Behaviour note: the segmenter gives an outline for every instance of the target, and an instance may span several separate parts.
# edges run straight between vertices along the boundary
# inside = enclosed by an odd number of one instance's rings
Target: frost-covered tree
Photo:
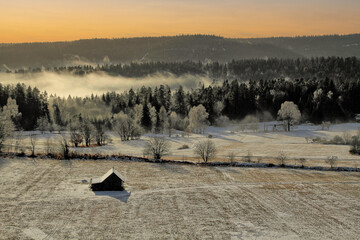
[[[166,130],[169,137],[171,137],[173,130],[175,127],[178,120],[178,116],[177,116],[176,112],[171,112],[169,118],[168,116],[167,121],[164,122],[164,127]]]
[[[141,124],[141,120],[143,115],[143,108],[142,104],[138,104],[134,106],[133,111],[133,118],[137,124]]]
[[[281,106],[280,110],[278,112],[278,118],[280,121],[284,121],[284,122],[286,126],[286,131],[290,131],[291,126],[299,122],[299,121],[301,117],[301,113],[299,110],[297,105],[290,101],[285,101]]]
[[[158,114],[159,122],[159,129],[161,133],[163,133],[165,128],[167,127],[169,119],[165,108],[164,106],[161,106]]]
[[[122,112],[121,112],[115,116],[114,126],[114,130],[117,132],[120,137],[122,141],[128,141],[130,140],[139,138],[142,134],[143,131],[141,127],[131,118],[127,115]]]
[[[190,109],[189,114],[189,119],[190,123],[189,128],[190,128],[192,132],[199,133],[203,133],[206,126],[208,126],[208,121],[207,119],[209,115],[206,111],[205,107],[201,104],[197,106]]]
[[[10,137],[15,129],[14,125],[11,119],[2,112],[0,112],[0,152],[1,152],[4,142]]]
[[[18,105],[16,104],[16,100],[11,98],[9,98],[7,99],[7,103],[3,108],[3,113],[10,118],[13,122],[15,127],[21,128],[19,127],[22,115],[18,110]]]
[[[157,121],[158,115],[155,107],[151,106],[151,104],[149,104],[149,110],[151,122],[151,131],[154,132],[156,128],[157,124]]]
[[[14,120],[18,118],[18,117],[22,115],[18,113],[18,108],[14,100],[10,98],[9,98],[6,106],[2,107],[4,108],[0,110],[0,153],[1,151],[4,143],[7,139],[11,137],[15,129]]]
[[[40,131],[42,135],[45,131],[50,131],[52,126],[47,117],[43,116],[44,117],[41,117],[37,120],[36,129]]]

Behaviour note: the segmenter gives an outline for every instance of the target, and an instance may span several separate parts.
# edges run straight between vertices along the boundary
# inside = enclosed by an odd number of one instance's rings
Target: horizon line
[[[360,35],[360,31],[356,33],[338,34],[337,33],[331,34],[308,35],[294,35],[290,36],[290,35],[286,36],[282,35],[277,36],[259,37],[225,37],[220,35],[212,34],[201,33],[197,34],[180,34],[172,35],[150,36],[145,36],[123,37],[104,37],[84,38],[69,40],[44,41],[24,42],[0,42],[0,45],[8,45],[25,44],[48,43],[60,43],[73,42],[87,40],[110,40],[131,39],[154,38],[166,38],[186,36],[190,37],[191,36],[201,36],[216,37],[226,39],[240,40],[257,39],[262,39],[285,38],[295,38],[318,37],[340,36],[339,37],[354,35]]]

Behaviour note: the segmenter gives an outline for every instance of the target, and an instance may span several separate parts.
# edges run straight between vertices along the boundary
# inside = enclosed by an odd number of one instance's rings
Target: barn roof
[[[100,178],[96,178],[92,179],[92,183],[94,184],[103,182],[106,179],[111,175],[114,173],[117,176],[123,181],[125,181],[125,179],[116,169],[112,168],[110,170],[101,177]]]

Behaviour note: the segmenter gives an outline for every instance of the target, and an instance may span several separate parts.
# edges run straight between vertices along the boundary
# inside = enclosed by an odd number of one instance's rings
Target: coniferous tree
[[[147,103],[143,104],[143,105],[141,121],[141,124],[145,129],[149,131],[150,129],[151,131],[151,120],[150,111]]]

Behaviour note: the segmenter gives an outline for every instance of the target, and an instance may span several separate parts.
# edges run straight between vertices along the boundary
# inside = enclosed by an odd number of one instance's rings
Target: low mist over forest
[[[265,81],[270,81],[281,79],[292,81],[299,79],[316,82],[328,78],[337,83],[356,81],[360,80],[360,60],[355,57],[344,58],[338,57],[322,58],[301,59],[235,60],[225,63],[214,62],[206,63],[188,61],[180,62],[160,62],[120,64],[114,65],[108,64],[92,66],[87,65],[47,68],[32,68],[9,70],[0,74],[1,84],[14,84],[18,82],[37,87],[41,90],[45,90],[50,94],[55,94],[59,96],[90,96],[90,94],[101,94],[108,91],[122,92],[131,88],[137,89],[143,86],[152,87],[163,85],[168,85],[172,90],[181,86],[187,90],[203,85],[220,85],[226,80],[231,81],[235,79],[242,83]]]

